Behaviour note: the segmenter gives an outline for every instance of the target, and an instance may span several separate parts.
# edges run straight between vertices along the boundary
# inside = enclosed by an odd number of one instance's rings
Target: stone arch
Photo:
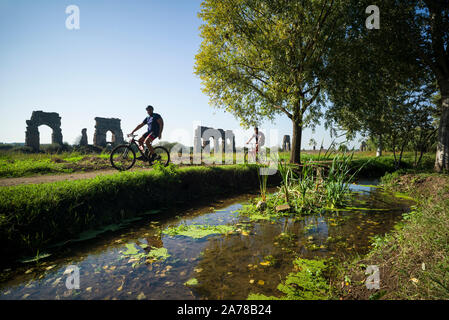
[[[195,129],[194,140],[194,145],[193,150],[194,154],[199,155],[199,159],[201,159],[203,151],[210,151],[212,147],[211,144],[213,144],[214,152],[217,153],[222,153],[223,157],[225,157],[226,153],[231,153],[236,152],[235,143],[235,138],[232,130],[227,130],[210,128],[208,127],[199,126]],[[231,161],[234,158],[230,155]]]
[[[115,137],[114,133],[110,130],[107,130],[106,133],[106,143],[112,143],[115,138]]]
[[[52,129],[52,143],[61,145],[63,144],[63,140],[61,128],[61,118],[58,113],[51,113],[40,111],[33,111],[32,114],[31,119],[26,121],[27,124],[25,141],[25,145],[32,148],[35,152],[39,150],[40,142],[40,137],[38,127],[42,125],[46,125]]]
[[[367,145],[366,141],[363,141],[361,142],[360,151],[365,152],[363,151],[367,151]]]
[[[105,147],[107,143],[106,138],[106,134],[109,130],[112,134],[112,144],[115,145],[119,144],[124,143],[123,133],[121,129],[121,123],[120,125],[121,120],[116,118],[104,118],[96,117],[95,119],[96,123],[95,128],[94,139],[93,141],[95,146]]]
[[[288,135],[284,135],[283,139],[282,148],[283,151],[291,151],[291,149],[290,136]]]

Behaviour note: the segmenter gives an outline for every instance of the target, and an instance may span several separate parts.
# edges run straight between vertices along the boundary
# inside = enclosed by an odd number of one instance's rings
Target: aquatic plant
[[[267,166],[261,166],[260,170],[258,170],[257,175],[258,173],[259,187],[260,191],[262,200],[264,203],[266,200],[267,187],[268,175],[269,177],[268,172],[265,171],[268,170]]]
[[[312,260],[297,258],[293,263],[297,272],[290,273],[283,282],[280,283],[276,288],[284,294],[282,297],[267,296],[260,294],[249,294],[247,300],[324,300],[329,298],[329,293],[330,289],[327,278],[328,269],[327,260]]]
[[[166,248],[162,247],[160,248],[152,247],[152,249],[146,256],[147,259],[155,261],[156,260],[166,260],[169,256],[170,258],[170,254],[168,254],[168,250]]]
[[[182,224],[177,227],[173,227],[165,229],[162,233],[172,236],[178,236],[178,235],[190,237],[196,239],[203,238],[210,235],[217,234],[224,234],[235,231],[237,229],[233,226],[227,225],[215,225],[217,226],[209,225],[188,225]]]
[[[308,200],[307,193],[312,190],[314,183],[314,177],[312,171],[312,166],[310,165],[303,165],[302,167],[300,179],[297,180],[296,185],[295,191],[300,197],[300,201],[302,206],[307,206],[310,204]]]
[[[26,258],[20,260],[21,263],[27,263],[36,262],[37,266],[38,265],[40,264],[40,260],[44,259],[52,255],[48,253],[40,253],[38,249],[37,252],[35,256],[34,257]]]
[[[273,195],[267,195],[262,191],[262,201],[266,201],[267,207],[264,213],[271,217],[289,216],[293,212],[300,214],[307,214],[319,212],[329,209],[334,209],[344,204],[350,193],[350,184],[354,181],[355,177],[369,161],[355,169],[352,165],[354,152],[349,154],[345,153],[334,156],[326,176],[323,168],[321,168],[311,160],[303,164],[299,173],[299,179],[289,164],[282,160],[278,161],[278,170],[282,180],[279,192]],[[257,210],[252,210],[248,208],[243,208],[244,214],[251,217],[258,214]],[[287,202],[289,209],[284,212],[274,210]]]
[[[359,167],[358,169],[354,170],[351,164],[354,156],[354,151],[350,154],[338,154],[332,159],[332,164],[326,177],[324,181],[324,186],[326,191],[327,201],[332,208],[343,203],[344,199],[349,192],[349,188],[350,184],[354,181],[355,177],[369,161],[369,160]]]
[[[293,173],[291,168],[287,163],[286,161],[281,160],[279,161],[278,162],[278,170],[281,176],[282,180],[282,184],[281,188],[284,194],[286,203],[290,203],[289,196],[289,188],[293,177]]]
[[[145,262],[149,263],[157,261],[162,261],[167,259],[170,255],[167,249],[163,247],[159,248],[155,247],[151,247],[151,249],[148,253],[144,250],[149,246],[146,244],[139,244],[140,248],[144,251],[139,250],[134,243],[129,243],[124,246],[128,249],[122,253],[121,259],[130,258],[128,262],[133,263],[132,265],[133,269],[134,267],[143,263],[142,259],[145,259]]]
[[[184,285],[189,286],[194,286],[198,284],[198,280],[196,278],[192,278],[190,279],[184,283]]]

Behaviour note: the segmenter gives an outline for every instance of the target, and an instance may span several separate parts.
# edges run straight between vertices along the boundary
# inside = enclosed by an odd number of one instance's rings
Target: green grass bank
[[[59,174],[107,169],[112,169],[109,160],[110,153],[106,152],[99,154],[84,154],[80,152],[65,152],[58,154],[42,153],[34,154],[30,154],[0,150],[0,178],[13,178],[29,176]],[[387,173],[393,172],[397,169],[394,163],[394,157],[391,153],[387,152],[381,157],[377,157],[371,152],[354,152],[353,162],[355,167],[360,166],[368,160],[371,162],[363,168],[361,174],[365,177],[379,177]],[[321,160],[332,160],[332,158],[341,153],[336,152],[331,154],[326,159],[320,154],[303,151],[301,155],[301,161],[304,163],[310,160],[314,161]],[[435,160],[435,153],[428,153],[423,156],[421,164],[421,168],[432,168]],[[413,167],[414,158],[414,154],[410,152],[405,152],[402,160],[401,167],[408,169]],[[288,161],[290,156],[290,152],[279,152],[279,158]],[[144,163],[139,163],[135,165],[144,167]]]
[[[402,221],[396,225],[395,230],[381,237],[376,237],[373,242],[373,248],[367,255],[339,265],[332,285],[335,297],[346,299],[414,299],[449,299],[449,176],[445,174],[425,173],[412,173],[396,172],[382,177],[382,182],[387,189],[406,193],[418,201],[409,213],[404,214]],[[365,268],[370,265],[378,265],[380,276],[380,290],[368,290],[365,285]]]
[[[24,185],[0,188],[0,240],[2,244],[0,251],[3,261],[25,254],[32,255],[46,246],[61,240],[69,239],[86,230],[118,222],[141,214],[148,210],[172,207],[213,196],[228,195],[257,188],[259,184],[257,175],[258,167],[254,165],[232,165],[215,167],[191,167],[175,168],[171,166],[166,168],[160,167],[144,172],[125,172],[83,180],[67,181],[36,185]],[[270,176],[270,183],[279,182],[279,176]]]

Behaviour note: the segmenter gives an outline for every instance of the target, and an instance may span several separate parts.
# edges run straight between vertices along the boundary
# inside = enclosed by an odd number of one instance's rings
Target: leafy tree
[[[202,80],[203,90],[210,98],[211,103],[216,107],[225,109],[238,118],[245,127],[256,124],[265,118],[272,120],[279,114],[285,114],[292,122],[293,130],[292,149],[290,161],[294,163],[300,163],[302,128],[317,124],[324,100],[324,87],[322,82],[326,67],[326,57],[335,40],[343,36],[343,0],[292,1],[288,0],[204,0],[199,16],[204,22],[200,29],[203,40],[199,52],[196,56],[195,72]]]
[[[346,36],[340,39],[331,49],[328,60],[327,77],[326,85],[329,99],[332,103],[326,114],[326,126],[346,130],[348,138],[352,138],[358,132],[371,137],[371,141],[377,141],[378,147],[378,155],[381,155],[385,139],[394,125],[393,117],[400,117],[402,112],[398,108],[401,104],[400,99],[404,96],[404,92],[419,90],[429,82],[433,80],[428,68],[415,63],[415,59],[407,51],[408,41],[395,31],[395,25],[390,22],[401,13],[396,7],[383,1],[379,4],[381,16],[381,23],[380,30],[369,30],[365,25],[366,14],[363,14],[370,1],[351,1],[346,16]]]
[[[437,82],[441,96],[441,113],[438,134],[438,142],[436,156],[435,167],[436,171],[449,170],[449,0],[417,0],[413,1],[409,0],[402,5],[408,5],[404,11],[407,24],[402,24],[398,25],[398,31],[402,33],[410,41],[409,49],[418,62],[426,66],[432,70]]]
[[[409,149],[415,151],[415,165],[418,165],[422,157],[422,154],[428,145],[432,145],[431,139],[435,137],[436,131],[436,125],[435,116],[437,108],[433,102],[434,86],[429,86],[422,89],[404,93],[397,101],[395,107],[391,111],[388,119],[391,126],[387,136],[390,140],[391,148],[394,154],[396,167],[400,166],[404,150]],[[416,159],[416,155],[419,150],[421,153],[419,159]],[[399,152],[399,158],[396,158],[396,148]]]
[[[366,0],[358,1],[353,0],[348,8],[347,21],[347,36],[332,51],[329,62],[330,68],[329,94],[333,104],[327,118],[351,130],[367,130],[378,139],[389,130],[389,122],[384,118],[391,115],[392,102],[404,92],[419,91],[422,86],[436,82],[441,95],[439,132],[438,137],[438,146],[435,166],[436,170],[449,169],[449,54],[448,50],[449,34],[449,0],[406,0],[400,1],[380,0],[375,3],[380,9],[381,24],[379,30],[369,30],[365,28],[361,13],[371,2]]]

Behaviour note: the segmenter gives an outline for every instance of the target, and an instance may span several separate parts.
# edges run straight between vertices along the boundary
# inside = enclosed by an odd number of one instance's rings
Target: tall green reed
[[[285,200],[288,204],[290,201],[289,192],[289,188],[292,180],[293,178],[293,172],[291,168],[287,163],[287,162],[283,160],[279,160],[281,161],[278,161],[278,170],[281,176],[282,180],[282,184],[281,188],[284,194]]]
[[[268,175],[268,170],[269,170],[268,166],[263,165],[262,164],[257,172],[259,182],[259,186],[262,199],[263,203],[264,202],[266,201],[267,187],[267,182],[269,174]]]
[[[313,168],[311,165],[312,160],[309,160],[309,163],[302,166],[301,175],[296,184],[299,193],[301,197],[301,201],[303,202],[303,205],[308,205],[310,201],[308,201],[307,193],[312,190],[314,185],[315,179],[313,173]]]
[[[333,158],[332,163],[324,183],[328,203],[333,207],[337,206],[342,204],[346,196],[349,192],[350,184],[354,182],[355,177],[360,171],[369,161],[365,163],[357,169],[353,170],[351,163],[355,152],[351,152],[351,154],[344,153],[342,154],[338,154]]]

